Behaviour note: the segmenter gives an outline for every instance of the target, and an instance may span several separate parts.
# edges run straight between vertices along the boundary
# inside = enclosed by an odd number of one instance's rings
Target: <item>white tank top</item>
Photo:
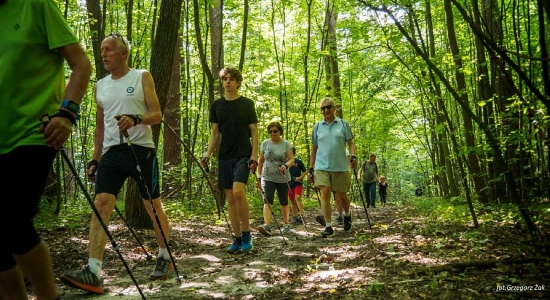
[[[96,88],[96,99],[99,104],[104,110],[104,128],[103,153],[107,152],[111,146],[113,146],[126,143],[126,139],[118,129],[117,121],[114,116],[125,114],[146,114],[148,110],[145,102],[142,81],[142,74],[145,70],[130,69],[130,71],[123,77],[115,80],[109,75],[98,81]],[[147,125],[140,124],[127,130],[132,144],[154,148],[151,126]]]

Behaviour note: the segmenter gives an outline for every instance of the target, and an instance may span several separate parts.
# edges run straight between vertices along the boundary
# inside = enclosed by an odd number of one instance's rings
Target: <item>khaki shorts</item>
[[[316,170],[314,173],[314,179],[315,187],[326,186],[331,187],[332,192],[347,192],[349,188],[351,182],[349,172],[331,172],[320,170]]]

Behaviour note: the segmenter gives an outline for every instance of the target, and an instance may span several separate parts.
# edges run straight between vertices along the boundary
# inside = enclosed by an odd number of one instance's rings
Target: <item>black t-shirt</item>
[[[380,183],[378,184],[379,188],[379,194],[385,195],[387,194],[387,190],[388,184],[387,182],[384,182],[384,184]]]
[[[229,101],[223,97],[213,102],[210,109],[210,114],[209,121],[212,123],[217,123],[221,136],[221,140],[219,154],[219,159],[231,159],[245,156],[249,157],[252,153],[251,135],[250,124],[258,123],[254,102],[246,97],[241,96],[235,100]]]
[[[289,170],[291,177],[291,187],[293,187],[296,185],[300,185],[303,183],[301,182],[296,182],[293,180],[297,177],[301,176],[304,171],[305,173],[306,169],[304,164],[301,159],[295,158],[295,162],[293,166],[291,166]]]

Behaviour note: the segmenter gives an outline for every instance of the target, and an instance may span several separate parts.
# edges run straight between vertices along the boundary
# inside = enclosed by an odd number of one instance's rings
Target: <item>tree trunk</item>
[[[153,229],[153,224],[144,206],[138,184],[142,184],[143,183],[138,183],[132,178],[127,178],[127,184],[125,204],[125,208],[126,220],[128,224],[134,228],[141,229]],[[150,205],[150,203],[146,201],[145,205]]]
[[[151,73],[155,81],[155,85],[161,108],[161,112],[164,112],[167,102],[170,80],[170,76],[173,66],[174,58],[174,50],[177,46],[182,0],[166,0],[161,3],[158,27],[156,36],[153,45],[151,59]],[[138,199],[141,199],[137,185],[129,184],[126,196],[126,208],[127,220],[129,224],[146,224],[149,217],[144,207]],[[156,146],[159,140],[161,126],[158,124],[153,126],[153,140]],[[152,223],[149,222],[150,226],[146,228],[152,228]]]
[[[180,133],[180,120],[181,116],[180,103],[181,98],[180,89],[181,59],[179,49],[180,43],[177,43],[174,48],[174,53],[172,70],[170,78],[169,92],[166,105],[163,116],[164,116],[164,126],[170,126],[176,133]],[[164,163],[163,168],[165,171],[163,178],[163,194],[169,194],[172,190],[184,185],[181,181],[180,176],[173,176],[179,174],[171,171],[173,168],[181,165],[181,158],[182,146],[179,140],[179,134],[177,137],[171,130],[165,129],[164,132],[164,148]]]
[[[222,0],[214,0],[210,7],[210,22],[211,28],[210,32],[211,50],[211,69],[213,74],[212,89],[216,96],[214,96],[212,100],[217,98],[223,94],[222,86],[219,80],[216,80],[218,76],[217,75],[224,66],[223,36],[223,12],[222,10],[223,6]]]
[[[101,54],[101,42],[103,41],[105,34],[104,32],[105,28],[104,23],[104,19],[101,13],[101,5],[99,0],[88,0],[86,2],[87,12],[89,16],[89,23],[91,35],[92,47],[93,52],[96,77],[98,79],[100,79],[107,75],[107,72],[104,67]]]
[[[476,146],[475,143],[474,130],[472,120],[463,107],[462,112],[462,121],[464,125],[464,130],[467,153],[468,164],[467,165],[473,180],[475,189],[478,197],[485,199],[481,202],[486,202],[485,183],[482,177],[478,159],[474,151]],[[454,29],[454,18],[450,1],[446,0],[444,2],[445,11],[447,22],[447,30],[449,43],[456,67],[455,68],[455,73],[457,88],[460,91],[466,91],[467,87],[465,78],[463,72],[463,64],[460,51],[457,43],[455,30]],[[473,216],[474,223],[477,223],[473,208],[471,199],[467,196],[467,200]],[[464,92],[460,96],[462,101],[469,104],[468,94]],[[469,190],[467,183],[464,186],[465,191]],[[462,174],[465,180],[466,174]]]
[[[327,1],[326,6],[325,24],[326,32],[326,37],[325,44],[322,48],[330,54],[326,56],[325,68],[327,71],[327,80],[326,85],[330,95],[336,103],[337,108],[336,114],[339,118],[343,118],[343,113],[341,99],[341,86],[339,74],[339,69],[337,55],[336,24],[336,13],[333,9],[333,4],[329,1]]]

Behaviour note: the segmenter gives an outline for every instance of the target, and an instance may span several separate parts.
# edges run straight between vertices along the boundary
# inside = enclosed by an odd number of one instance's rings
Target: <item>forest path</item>
[[[181,283],[177,283],[174,270],[166,280],[150,281],[147,277],[154,267],[155,261],[148,261],[129,231],[117,217],[112,220],[110,230],[120,247],[120,251],[147,299],[519,299],[550,298],[550,260],[534,251],[534,247],[527,245],[526,234],[514,224],[503,222],[477,229],[467,224],[445,224],[420,215],[411,207],[405,205],[368,209],[372,227],[370,231],[362,206],[353,208],[353,228],[348,232],[336,225],[334,235],[328,238],[319,237],[323,227],[313,220],[320,211],[318,207],[306,211],[306,226],[293,226],[291,233],[282,238],[277,228],[273,228],[273,236],[265,237],[254,229],[262,223],[260,219],[252,220],[254,250],[248,253],[230,254],[225,251],[231,240],[229,229],[224,217],[219,220],[210,219],[172,220],[171,250],[176,261]],[[60,291],[65,300],[78,299],[142,299],[136,287],[117,254],[108,243],[104,262],[105,294],[94,295],[59,284]],[[76,230],[62,229],[41,233],[50,246],[57,276],[63,272],[80,269],[86,263],[88,227],[85,219],[83,226]],[[137,235],[154,256],[157,251],[153,230],[136,230]],[[540,289],[544,284],[544,290],[520,291],[497,291],[497,286],[513,287],[527,286]],[[280,216],[280,207],[274,206],[275,216]]]

